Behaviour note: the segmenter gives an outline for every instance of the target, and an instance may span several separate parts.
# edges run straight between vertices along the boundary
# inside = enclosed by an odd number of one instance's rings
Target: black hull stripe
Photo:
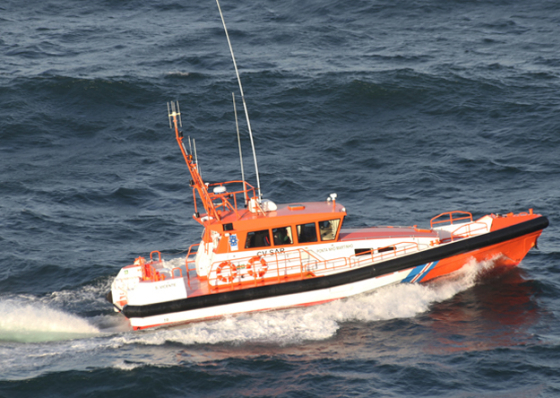
[[[417,253],[393,259],[381,263],[363,267],[333,275],[238,290],[206,295],[166,302],[139,306],[126,305],[122,312],[128,318],[140,318],[242,302],[330,288],[373,278],[414,267],[423,264],[462,254],[517,238],[546,228],[549,223],[546,217],[542,216],[537,218],[486,234],[454,242]]]

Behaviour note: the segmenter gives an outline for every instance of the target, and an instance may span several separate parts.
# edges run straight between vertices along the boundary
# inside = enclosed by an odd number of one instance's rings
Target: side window
[[[354,249],[355,253],[355,256],[359,256],[370,255],[370,257],[373,253],[373,249],[365,248],[363,249]]]
[[[322,241],[329,241],[335,239],[340,222],[340,219],[331,220],[319,222],[319,226],[321,238]]]
[[[284,227],[272,229],[272,232],[275,246],[286,245],[292,244],[293,243],[291,227],[287,226],[289,227]]]
[[[260,230],[262,231],[248,232],[246,239],[245,248],[250,248],[270,246],[270,235],[268,230]]]
[[[301,243],[313,242],[317,242],[317,236],[315,223],[309,223],[307,224],[297,225],[298,242]]]
[[[378,248],[378,253],[381,253],[390,251],[394,251],[395,249],[395,247],[393,246],[386,246],[388,247]]]

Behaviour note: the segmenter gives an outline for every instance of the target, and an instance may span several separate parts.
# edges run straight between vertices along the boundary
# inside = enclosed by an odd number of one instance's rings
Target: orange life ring
[[[247,268],[248,274],[251,276],[262,278],[266,273],[268,269],[268,267],[267,263],[264,258],[265,257],[259,256],[254,256],[249,260]],[[260,262],[261,266],[260,270],[258,272],[255,266],[256,262]],[[255,269],[255,272],[252,270]]]
[[[236,278],[237,274],[236,267],[229,261],[225,261],[221,263],[220,264],[216,271],[216,275],[218,280],[225,283],[230,283]],[[222,275],[222,270],[227,267],[230,270],[229,275]]]

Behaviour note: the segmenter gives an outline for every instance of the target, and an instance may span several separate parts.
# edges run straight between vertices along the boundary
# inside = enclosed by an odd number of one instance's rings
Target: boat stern
[[[121,269],[111,284],[111,290],[106,297],[108,301],[112,303],[116,312],[120,312],[129,300],[129,292],[135,289],[136,286],[140,283],[143,273],[141,264],[133,264],[124,267]]]

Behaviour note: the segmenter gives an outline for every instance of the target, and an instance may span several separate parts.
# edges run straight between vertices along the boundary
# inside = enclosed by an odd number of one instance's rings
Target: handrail
[[[450,237],[441,240],[442,243],[452,242],[458,239],[463,239],[488,232],[489,230],[487,224],[482,222],[475,222],[471,223],[465,224],[462,225],[451,233]],[[465,232],[460,231],[464,228]]]
[[[234,212],[238,217],[238,204],[237,195],[244,194],[242,196],[255,197],[256,190],[252,185],[246,182],[238,180],[233,180],[229,181],[209,184],[205,187],[209,200],[218,216],[218,209],[222,208],[223,213],[228,210]],[[227,186],[233,184],[242,184],[243,186],[242,190],[227,191]],[[215,193],[210,189],[221,186],[226,187],[226,192]],[[195,201],[195,215],[197,210]],[[221,201],[221,203],[213,203],[216,201]],[[233,199],[233,203],[231,203],[231,199]],[[211,215],[207,214],[211,217]]]
[[[450,226],[451,225],[455,222],[463,220],[470,220],[470,222],[473,222],[472,213],[463,211],[452,211],[448,212],[445,212],[438,215],[434,217],[430,220],[430,226],[433,230],[434,225],[437,224],[445,223],[449,222]],[[442,220],[440,221],[435,221],[438,219],[443,217],[448,215],[449,219]],[[454,218],[454,214],[469,215],[467,216]]]
[[[245,192],[250,193],[248,192],[252,191],[254,195],[255,191],[255,188],[250,184],[246,182],[239,180],[230,180],[230,181],[215,183],[210,183],[209,182],[208,187],[222,186],[232,184],[244,184],[251,188],[245,188],[239,191],[227,192],[224,194],[231,193],[241,193]],[[214,195],[223,195],[221,194],[213,194],[212,192],[211,196]]]
[[[235,180],[223,182],[210,184],[209,183],[208,188],[209,189],[212,187],[217,187],[222,186],[226,187],[226,191],[221,193],[208,192],[212,201],[217,199],[222,200],[222,204],[217,206],[225,206],[224,204],[225,202],[229,203],[228,198],[233,196],[234,200],[234,210],[237,210],[237,200],[236,198],[238,194],[243,194],[249,197],[255,196],[255,188],[251,185],[249,183],[245,183],[243,189],[235,191],[227,191],[227,185],[238,184],[243,184],[243,181]]]
[[[281,253],[275,253],[275,259],[271,261],[268,261],[268,267],[274,266],[277,270],[276,277],[281,279],[280,270],[285,272],[287,276],[294,276],[294,272],[289,272],[290,270],[299,269],[300,276],[303,277],[304,272],[303,265],[303,261],[301,257],[301,252],[310,253],[304,249],[297,248],[293,250],[285,251]],[[244,269],[252,258],[257,257],[263,257],[254,255],[235,259],[234,261],[228,261],[236,267],[236,271]],[[217,279],[217,277],[211,278],[212,272],[216,273],[218,268],[224,261],[216,261],[211,264],[208,274],[207,273],[210,284]],[[235,279],[241,279],[241,274],[227,283],[232,289],[235,284],[240,284],[244,282],[239,281],[235,281]],[[252,280],[247,280],[251,282],[257,283],[259,279],[265,279],[257,277],[258,273],[254,272]],[[225,284],[216,283],[214,287],[223,287]],[[285,254],[284,259],[279,259],[278,254]],[[285,263],[283,267],[279,265],[282,261]],[[294,264],[291,265],[285,264],[290,262]]]
[[[397,257],[400,255],[405,254],[413,249],[416,251],[420,251],[418,243],[414,242],[400,242],[395,244],[394,243],[395,250],[390,251],[381,253],[374,255],[374,251],[373,249],[367,252],[360,253],[360,255],[355,254],[349,257],[354,265],[359,265],[367,260],[369,260],[373,263],[385,260],[391,257]],[[402,245],[404,247],[397,248]],[[366,254],[371,254],[371,257]]]
[[[161,262],[162,261],[161,252],[156,250],[151,252],[150,253],[150,262],[151,262],[155,261],[153,259],[153,254],[156,253],[158,254],[158,262]]]
[[[363,262],[373,263],[386,260],[393,257],[397,257],[412,251],[419,251],[419,245],[415,242],[400,242],[393,245],[395,250],[374,255],[372,251],[371,255],[364,258],[357,259],[355,254],[345,257],[340,257],[326,260],[321,258],[314,253],[305,249],[299,248],[274,254],[274,258],[268,261],[268,272],[272,271],[276,268],[274,275],[259,277],[257,272],[254,272],[252,278],[246,278],[249,273],[242,273],[248,264],[249,260],[258,256],[249,256],[228,261],[228,263],[235,267],[235,278],[228,278],[227,282],[218,283],[217,276],[211,277],[212,273],[216,275],[218,268],[224,261],[216,261],[211,264],[208,274],[209,284],[214,288],[218,288],[228,286],[232,289],[236,286],[244,285],[248,282],[256,283],[265,279],[275,278],[279,281],[283,277],[295,277],[298,275],[302,279],[308,276],[318,277],[323,273],[337,269],[362,265]]]
[[[216,283],[217,276],[211,277],[212,273],[216,274],[217,268],[225,260],[213,262],[207,275],[211,287],[218,288],[228,285],[232,289],[237,285],[244,285],[248,282],[257,283],[266,279],[275,278],[279,281],[283,278],[292,278],[298,276],[302,279],[309,277],[316,277],[326,272],[348,267],[360,266],[364,263],[374,263],[405,254],[411,251],[419,251],[419,245],[415,242],[399,242],[392,245],[395,249],[390,251],[375,254],[373,250],[363,253],[329,259],[323,259],[314,252],[301,248],[274,253],[274,259],[268,261],[268,271],[273,271],[276,267],[276,273],[272,276],[259,276],[259,272],[253,272],[252,279],[241,280],[248,276],[245,272],[242,279],[241,274],[251,259],[263,256],[248,256],[229,261],[235,268],[236,277],[231,279],[228,283]],[[143,264],[146,273],[143,279],[155,281],[166,279],[152,266],[152,262]],[[200,242],[190,246],[185,261],[187,283],[190,288],[190,272],[197,268],[190,268],[190,264],[195,262],[191,257],[194,248],[200,246]],[[184,278],[182,267],[175,267],[170,270],[170,278]],[[150,255],[160,252],[154,251]],[[179,274],[175,275],[178,269]]]
[[[191,255],[191,250],[195,247],[200,245],[200,243],[194,243],[196,244],[191,244],[189,247],[187,255],[185,258],[185,265],[187,276],[187,281],[189,288],[190,286],[190,273],[191,269],[189,267],[189,262],[196,262],[193,260],[188,261]],[[174,278],[174,275],[172,275],[172,278]],[[196,270],[196,268],[192,269],[195,270]]]

